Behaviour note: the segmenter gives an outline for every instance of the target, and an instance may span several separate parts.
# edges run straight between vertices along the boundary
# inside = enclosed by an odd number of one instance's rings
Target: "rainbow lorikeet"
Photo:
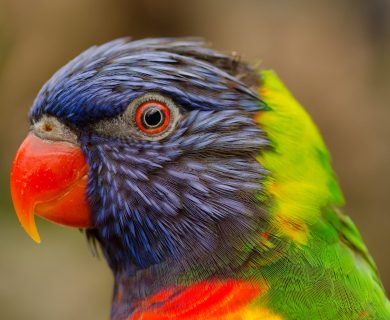
[[[278,320],[287,319],[390,319],[390,307],[373,261],[354,224],[340,209],[344,200],[330,164],[330,157],[318,131],[308,115],[272,71],[261,71],[241,61],[210,49],[200,40],[163,38],[132,41],[122,39],[89,49],[60,69],[41,89],[30,111],[31,131],[16,155],[11,174],[11,189],[16,212],[23,227],[35,241],[40,242],[33,213],[63,225],[85,228],[87,236],[93,243],[99,243],[113,273],[115,281],[111,318],[115,320],[188,319],[246,319]]]

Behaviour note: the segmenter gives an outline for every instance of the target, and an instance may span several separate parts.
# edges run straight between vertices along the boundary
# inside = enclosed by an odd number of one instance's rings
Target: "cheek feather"
[[[266,173],[256,159],[256,155],[267,143],[260,129],[254,125],[251,114],[238,111],[227,110],[212,113],[195,111],[187,113],[177,129],[166,140],[156,141],[140,141],[127,138],[92,137],[87,152],[94,180],[90,181],[95,212],[96,224],[111,256],[113,265],[137,265],[143,268],[170,259],[181,259],[191,253],[189,259],[202,259],[212,252],[218,252],[218,245],[229,243],[236,248],[242,247],[233,233],[252,233],[265,219],[263,210],[258,205],[257,195],[262,189],[261,181]],[[224,261],[223,257],[215,257],[215,261]]]

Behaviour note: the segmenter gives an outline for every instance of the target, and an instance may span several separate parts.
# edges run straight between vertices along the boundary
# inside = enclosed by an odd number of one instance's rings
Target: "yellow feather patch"
[[[283,318],[266,308],[250,308],[250,309],[237,312],[233,314],[229,314],[226,318],[217,320],[283,320]]]
[[[281,234],[290,238],[299,244],[303,245],[307,243],[309,236],[309,225],[315,222],[319,217],[321,208],[330,203],[335,204],[343,204],[343,198],[330,165],[330,157],[325,145],[316,127],[310,117],[299,103],[295,99],[273,71],[262,71],[261,76],[262,84],[259,90],[259,94],[271,110],[259,112],[254,119],[263,129],[272,143],[272,149],[259,155],[258,159],[271,174],[266,183],[266,192],[273,200],[273,223]]]

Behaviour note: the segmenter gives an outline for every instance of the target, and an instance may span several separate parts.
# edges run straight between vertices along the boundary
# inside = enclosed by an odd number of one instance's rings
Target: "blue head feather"
[[[121,39],[96,47],[92,47],[70,62],[57,72],[42,88],[30,112],[30,119],[37,119],[43,114],[53,115],[67,123],[82,126],[107,118],[111,118],[121,114],[131,101],[147,92],[160,92],[169,96],[184,108],[206,110],[220,110],[240,107],[251,111],[258,110],[260,102],[256,94],[231,74],[207,61],[207,59],[217,61],[232,69],[235,65],[242,66],[237,62],[202,46],[202,42],[168,39],[150,39],[131,42]]]
[[[130,42],[122,39],[89,49],[62,68],[45,84],[34,103],[30,113],[31,121],[36,121],[43,115],[54,116],[74,130],[89,163],[88,197],[92,205],[96,228],[89,231],[89,235],[98,240],[115,274],[133,274],[138,270],[173,261],[179,262],[181,269],[196,263],[210,263],[216,268],[223,264],[248,241],[247,235],[257,232],[265,220],[265,211],[261,208],[256,196],[262,189],[261,181],[265,172],[255,157],[268,143],[261,129],[254,123],[253,114],[265,107],[251,86],[257,86],[256,74],[243,63],[204,47],[203,43],[195,40],[153,39]],[[94,130],[102,122],[115,124],[116,119],[121,116],[131,101],[150,92],[159,93],[171,99],[183,111],[183,117],[172,134],[160,141],[144,141],[132,136],[125,137]]]

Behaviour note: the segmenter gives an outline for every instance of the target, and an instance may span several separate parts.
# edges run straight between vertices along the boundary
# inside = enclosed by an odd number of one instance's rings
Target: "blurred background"
[[[108,319],[111,294],[112,278],[104,260],[92,257],[83,235],[77,231],[38,221],[43,243],[38,246],[29,239],[19,225],[13,211],[9,191],[9,173],[12,159],[28,128],[27,112],[39,88],[56,70],[87,47],[119,37],[202,36],[209,40],[213,47],[226,53],[238,52],[242,59],[255,63],[261,62],[263,67],[275,69],[314,118],[321,130],[333,156],[333,164],[347,199],[346,211],[354,219],[379,267],[380,273],[388,292],[390,291],[390,212],[389,208],[390,184],[390,0],[294,0],[258,1],[205,0],[189,1],[115,0],[111,1],[95,0],[0,0],[0,302],[0,318],[6,320],[23,319],[36,320],[57,319]]]

